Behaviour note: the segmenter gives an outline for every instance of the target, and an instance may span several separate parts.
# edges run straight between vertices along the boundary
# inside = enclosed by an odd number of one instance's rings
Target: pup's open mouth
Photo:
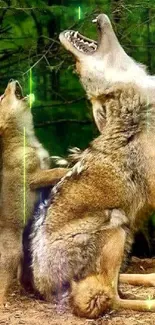
[[[16,98],[20,100],[24,98],[23,91],[21,86],[18,81],[16,81],[15,88],[15,94]]]
[[[20,100],[26,100],[30,97],[28,95],[26,96],[23,95],[23,90],[19,82],[16,80],[11,79],[8,84],[6,89],[5,90],[4,95],[3,93],[0,97],[0,103],[7,95],[8,97],[8,95],[13,93],[19,101]]]

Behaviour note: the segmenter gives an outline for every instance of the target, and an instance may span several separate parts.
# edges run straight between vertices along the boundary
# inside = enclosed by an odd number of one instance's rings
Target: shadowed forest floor
[[[21,324],[25,325],[76,325],[132,325],[155,325],[155,313],[143,312],[122,311],[118,312],[113,311],[110,313],[96,320],[81,319],[73,315],[68,303],[68,299],[64,298],[58,303],[45,303],[44,301],[38,300],[32,295],[19,292],[19,288],[15,285],[14,292],[9,295],[8,301],[5,307],[0,310],[0,324],[15,325]],[[132,258],[131,264],[128,270],[128,273],[151,273],[155,271],[155,259],[145,259],[141,260],[137,258]],[[120,285],[122,292],[132,299],[135,294],[139,298],[146,299],[155,297],[155,288],[134,287],[129,285]]]

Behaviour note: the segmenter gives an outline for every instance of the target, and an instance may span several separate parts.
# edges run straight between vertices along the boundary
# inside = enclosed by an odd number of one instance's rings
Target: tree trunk
[[[49,36],[49,38],[54,38],[56,33],[58,35],[60,31],[60,27],[59,18],[58,16],[57,20],[55,16],[51,14],[51,18],[49,22],[48,21],[47,29]],[[49,73],[51,73],[50,82],[51,94],[53,89],[53,93],[52,97],[53,99],[57,99],[57,95],[56,95],[59,91],[59,81],[60,75],[58,71],[53,70],[53,71]],[[54,4],[54,1],[57,4],[64,2],[62,0],[58,1],[48,0],[48,5]],[[54,51],[55,47],[58,48],[58,46],[58,44],[52,46]],[[57,48],[57,53],[58,51],[58,49]]]

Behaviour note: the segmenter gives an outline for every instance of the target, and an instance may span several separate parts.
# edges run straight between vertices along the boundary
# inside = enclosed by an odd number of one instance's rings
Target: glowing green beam
[[[78,10],[78,17],[80,21],[81,18],[81,7],[79,5]]]
[[[23,222],[25,225],[26,221],[26,129],[24,126],[23,131]],[[29,84],[29,90],[30,94],[29,96],[29,100],[30,110],[32,107],[32,103],[33,103],[35,99],[34,94],[32,94],[32,70],[30,67]]]
[[[25,226],[26,220],[26,130],[24,126],[23,132],[24,130],[23,135],[23,149],[24,147],[23,154],[23,221]]]
[[[32,104],[33,104],[35,100],[35,96],[32,92],[33,85],[32,74],[32,68],[30,68],[29,71],[29,104],[30,110],[32,108]]]
[[[32,94],[32,69],[30,68],[29,82],[29,93]],[[30,106],[30,110],[32,107],[32,99],[31,95],[29,100]]]

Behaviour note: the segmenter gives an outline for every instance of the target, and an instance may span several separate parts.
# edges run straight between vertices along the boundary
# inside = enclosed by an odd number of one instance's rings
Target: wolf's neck
[[[105,129],[102,134],[98,137],[91,143],[91,147],[96,150],[109,155],[113,155],[114,151],[117,152],[117,150],[118,150],[128,146],[127,145],[132,142],[133,138],[136,138],[136,133],[137,133],[134,129],[134,128],[130,130],[120,130],[119,128],[105,127]]]
[[[24,139],[25,137],[26,146],[29,147],[37,148],[42,147],[41,143],[38,140],[35,135],[33,124],[32,120],[28,119],[30,120],[21,120],[19,125],[16,120],[12,121],[11,125],[7,128],[2,137],[3,139],[4,147],[8,147],[7,148],[12,146],[12,144],[20,146],[23,146],[24,144]]]
[[[34,148],[38,148],[42,147],[41,143],[38,140],[35,135],[34,128],[33,120],[32,115],[29,111],[26,111],[24,115],[22,115],[22,119],[20,121],[20,117],[17,121],[17,126],[20,131],[21,132],[22,132],[26,139],[27,146],[30,146]]]

